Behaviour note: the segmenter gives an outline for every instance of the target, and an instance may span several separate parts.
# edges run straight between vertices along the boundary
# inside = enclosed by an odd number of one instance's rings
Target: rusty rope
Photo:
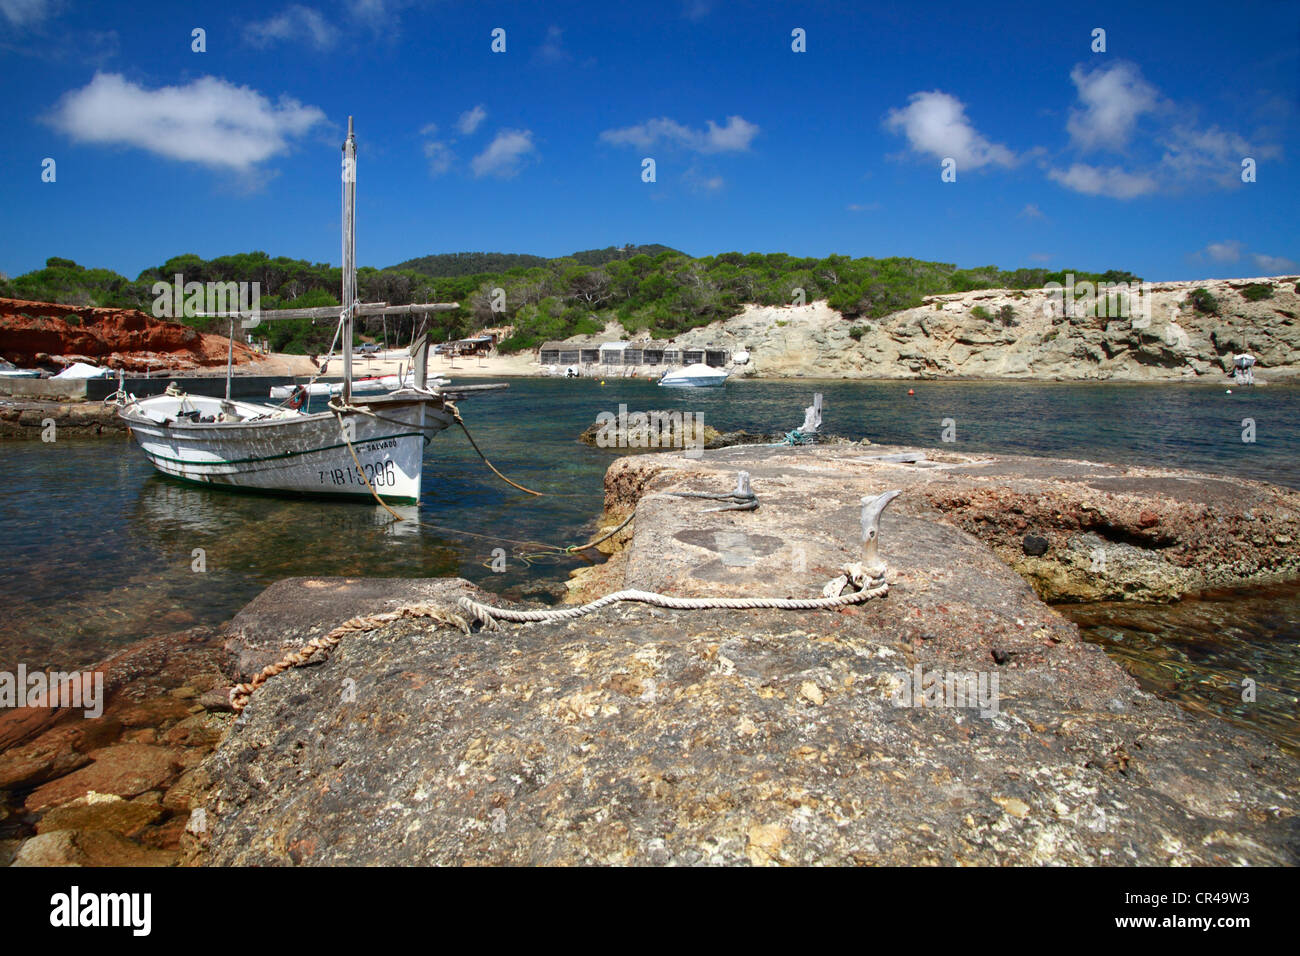
[[[351,618],[324,635],[310,640],[296,651],[287,654],[276,662],[267,666],[249,682],[233,686],[230,691],[230,703],[235,713],[242,713],[253,693],[269,679],[293,667],[304,666],[320,653],[328,655],[346,635],[373,630],[384,624],[403,618],[429,618],[441,625],[454,626],[469,634],[469,623],[462,617],[435,605],[424,603],[396,607],[393,611]]]

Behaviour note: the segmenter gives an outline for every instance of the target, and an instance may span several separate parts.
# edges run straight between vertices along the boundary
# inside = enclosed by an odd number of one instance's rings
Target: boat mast
[[[343,147],[343,198],[342,221],[343,238],[342,259],[343,353],[343,371],[342,400],[345,405],[351,401],[352,374],[353,322],[356,305],[355,237],[355,206],[356,144],[353,128],[353,116],[348,117],[348,135]]]
[[[225,388],[225,399],[228,403],[231,399],[231,381],[233,361],[233,341],[235,321],[232,317],[230,324],[230,334],[228,350],[228,361]]]

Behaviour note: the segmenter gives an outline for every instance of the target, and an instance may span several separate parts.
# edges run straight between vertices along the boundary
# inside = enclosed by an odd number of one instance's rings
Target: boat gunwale
[[[192,422],[176,419],[160,422],[142,415],[132,415],[129,410],[140,402],[125,405],[119,412],[119,417],[138,427],[164,429],[171,431],[201,433],[239,428],[279,427],[291,424],[304,424],[324,421],[336,414],[333,410],[309,413],[283,417],[221,422]],[[432,405],[441,410],[445,408],[446,402],[441,396],[397,397],[390,395],[361,403],[350,409],[343,410],[341,414],[363,414],[372,404],[390,410],[419,405]],[[219,401],[208,396],[193,396]],[[249,406],[256,403],[241,403]],[[403,427],[412,427],[403,422]]]

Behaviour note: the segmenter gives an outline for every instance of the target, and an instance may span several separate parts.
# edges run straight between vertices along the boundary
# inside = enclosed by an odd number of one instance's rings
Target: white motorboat
[[[415,387],[415,369],[409,369],[397,375],[374,376],[355,379],[353,383],[353,393],[391,392],[401,389]],[[428,380],[427,385],[435,388],[449,384],[449,379],[436,378]]]
[[[703,363],[697,363],[674,372],[668,372],[658,381],[658,385],[666,387],[710,387],[723,385],[729,374],[724,370],[711,367]]]
[[[410,386],[354,404],[352,386],[352,335],[356,315],[411,314],[455,309],[455,304],[421,304],[401,306],[358,302],[355,259],[355,192],[356,142],[350,118],[343,154],[343,235],[342,306],[247,313],[220,313],[231,320],[231,353],[228,357],[225,399],[187,394],[172,385],[163,395],[138,400],[119,387],[120,416],[130,424],[133,437],[158,472],[193,482],[244,490],[335,497],[382,496],[386,502],[417,504],[421,493],[423,449],[433,435],[456,422],[456,409],[441,394],[424,386],[426,340],[419,350],[418,373]],[[230,400],[235,319],[250,321],[336,317],[340,320],[344,374],[339,396],[331,398],[328,410],[313,413],[266,404]]]
[[[308,396],[314,398],[327,398],[339,395],[343,389],[341,383],[322,383],[307,383],[301,386],[305,388]],[[269,398],[282,400],[292,397],[299,385],[281,385],[270,387]]]
[[[59,379],[87,379],[109,377],[112,372],[107,368],[102,368],[78,361],[69,365],[53,377]]]

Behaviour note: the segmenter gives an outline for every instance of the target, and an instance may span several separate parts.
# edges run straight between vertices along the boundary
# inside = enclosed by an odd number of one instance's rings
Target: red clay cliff
[[[53,303],[0,298],[0,356],[22,368],[44,367],[55,368],[78,361],[130,372],[193,369],[226,364],[228,340],[225,336],[206,334],[172,321],[157,319],[137,310],[106,307],[83,307]],[[256,352],[237,341],[234,346],[234,363],[241,364],[255,360]]]

